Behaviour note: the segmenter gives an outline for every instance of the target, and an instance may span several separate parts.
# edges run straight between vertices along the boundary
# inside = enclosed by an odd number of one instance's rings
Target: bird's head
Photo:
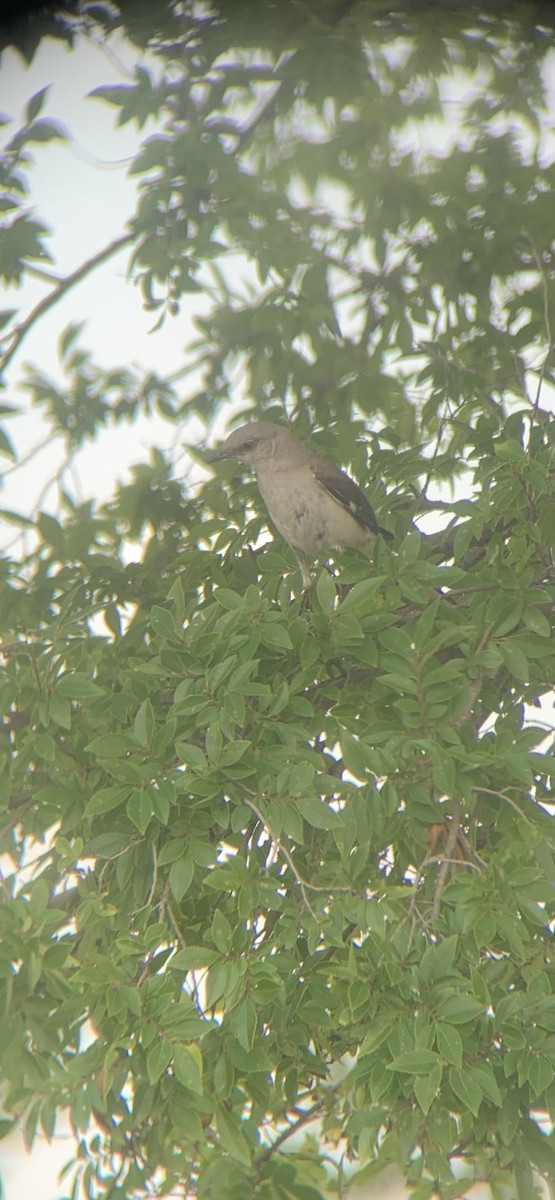
[[[288,430],[272,423],[260,421],[254,421],[246,424],[233,431],[218,449],[209,453],[209,461],[213,462],[228,458],[234,458],[251,466],[256,469],[273,458],[285,441],[291,437]]]

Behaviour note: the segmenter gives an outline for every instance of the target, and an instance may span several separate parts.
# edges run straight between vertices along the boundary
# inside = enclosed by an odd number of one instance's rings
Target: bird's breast
[[[315,482],[311,473],[305,478],[302,472],[292,470],[270,473],[258,478],[258,486],[273,522],[281,534],[291,546],[303,552],[317,554],[328,548],[362,544],[366,535],[349,512],[321,487]]]

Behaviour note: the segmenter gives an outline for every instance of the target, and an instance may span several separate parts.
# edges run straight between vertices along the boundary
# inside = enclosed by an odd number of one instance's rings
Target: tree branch
[[[305,1125],[316,1118],[322,1110],[323,1105],[321,1101],[317,1101],[308,1109],[304,1112],[281,1133],[272,1143],[257,1154],[254,1161],[256,1166],[260,1167],[274,1152],[278,1150],[285,1141],[296,1133]]]
[[[543,303],[543,311],[547,348],[539,373],[536,394],[532,407],[535,413],[539,411],[542,387],[548,362],[553,348],[553,335],[551,329],[549,310],[549,294],[545,268],[533,239],[529,232],[525,230],[525,236],[530,245],[537,269],[541,279]]]
[[[243,794],[243,801],[255,814],[261,823],[275,849],[276,854],[281,855],[290,869],[300,888],[304,903],[314,920],[318,922],[318,918],[311,906],[306,895],[306,891],[330,895],[335,893],[352,895],[356,895],[355,890],[348,886],[325,886],[312,884],[300,875],[289,851],[275,835],[266,817],[255,802]],[[252,792],[243,785],[244,789],[252,796]]]
[[[125,246],[133,242],[135,235],[131,233],[121,236],[80,265],[77,269],[61,279],[56,285],[35,307],[18,327],[14,331],[11,344],[0,359],[0,375],[4,372],[21,345],[25,337],[38,320],[64,296],[71,288],[82,280],[96,268]]]
[[[431,919],[434,924],[438,921],[440,915],[442,895],[447,882],[460,827],[460,815],[458,803],[454,803],[452,815],[445,847],[445,855],[441,856],[440,865],[436,882],[431,913]]]

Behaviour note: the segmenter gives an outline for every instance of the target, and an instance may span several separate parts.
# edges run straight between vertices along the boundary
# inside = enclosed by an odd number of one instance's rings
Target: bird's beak
[[[212,450],[207,450],[205,453],[205,460],[209,463],[217,462],[230,456],[223,446]]]

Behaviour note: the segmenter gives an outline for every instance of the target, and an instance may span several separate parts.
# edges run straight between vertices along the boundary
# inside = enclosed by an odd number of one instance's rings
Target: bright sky
[[[32,197],[37,213],[54,231],[47,243],[54,259],[52,270],[64,276],[125,231],[125,223],[134,208],[134,181],[126,178],[127,163],[146,134],[129,125],[114,130],[114,108],[97,99],[87,98],[87,93],[100,83],[127,83],[125,59],[132,61],[128,47],[119,44],[117,58],[85,42],[74,52],[51,40],[43,42],[29,71],[16,53],[6,52],[0,65],[0,103],[3,111],[15,119],[17,129],[22,122],[27,98],[48,84],[52,84],[42,116],[61,121],[73,132],[73,143],[51,142],[33,147],[35,163],[31,170]],[[169,320],[155,335],[149,333],[157,317],[143,311],[139,291],[125,279],[129,250],[124,250],[95,271],[48,312],[31,331],[7,371],[6,402],[26,405],[27,397],[20,387],[23,365],[30,361],[58,381],[62,379],[57,353],[58,334],[69,323],[87,317],[79,342],[90,349],[103,367],[129,365],[166,374],[184,366],[184,348],[192,333],[190,315],[206,307],[205,299],[192,297],[188,313]],[[115,479],[122,479],[129,464],[147,459],[150,445],[174,446],[176,428],[160,418],[141,418],[133,424],[107,429],[81,451],[76,460],[77,476],[64,481],[69,488],[102,499],[111,494]],[[5,475],[0,507],[20,509],[32,516],[45,483],[63,460],[63,447],[50,444],[25,467]],[[45,431],[39,411],[26,409],[25,415],[9,422],[8,431],[20,451],[26,452],[43,439]],[[25,316],[50,288],[35,278],[4,296],[2,306],[18,308]],[[193,426],[188,433],[193,443],[202,437],[202,430]],[[40,506],[55,506],[56,495],[53,489]]]

